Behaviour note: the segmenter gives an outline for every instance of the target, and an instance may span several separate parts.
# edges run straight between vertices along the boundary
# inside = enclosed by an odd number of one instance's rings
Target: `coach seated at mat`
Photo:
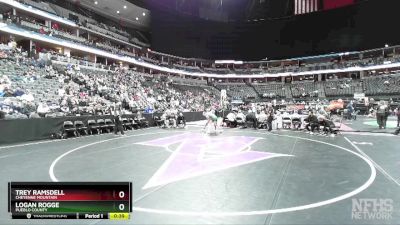
[[[249,110],[247,115],[246,116],[246,125],[247,123],[252,124],[253,128],[256,129],[257,129],[258,125],[256,115],[252,110]]]
[[[245,116],[242,110],[239,110],[236,116],[236,119],[239,120],[245,121]]]
[[[316,117],[312,111],[311,112],[310,110],[309,115],[304,121],[308,124],[305,126],[308,132],[309,130],[312,134],[314,131],[316,127],[318,130],[319,125],[317,115]]]
[[[186,127],[186,120],[183,113],[182,112],[178,112],[177,119],[177,125],[183,125],[183,127]]]
[[[331,121],[326,118],[325,116],[321,115],[319,115],[318,118],[319,126],[323,127],[323,131],[326,135],[331,134],[337,134],[335,133],[337,132],[332,129],[335,128],[335,124]]]
[[[267,122],[267,118],[268,118],[264,110],[260,110],[262,111],[258,114],[257,115],[257,119],[259,124],[263,124]]]
[[[236,116],[236,120],[238,125],[244,125],[246,118],[246,117],[242,111],[240,109],[238,113]]]
[[[166,128],[170,128],[171,126],[175,128],[176,126],[176,114],[174,114],[174,110],[170,109],[167,109],[163,115],[162,118],[164,121],[164,125]]]
[[[227,126],[233,128],[237,126],[236,116],[236,112],[233,111],[229,113],[226,117],[226,121],[225,121]]]

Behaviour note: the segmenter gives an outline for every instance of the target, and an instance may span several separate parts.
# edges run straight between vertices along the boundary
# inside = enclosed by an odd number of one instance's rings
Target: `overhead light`
[[[137,18],[136,16],[136,20],[139,20],[138,16]]]
[[[388,48],[390,46],[387,44],[385,44],[385,47]]]
[[[229,60],[215,60],[215,64],[243,64],[243,61]]]
[[[117,14],[121,13],[119,12],[121,11],[117,11]]]
[[[98,1],[96,1],[93,3],[97,5],[98,3]]]
[[[124,9],[128,8],[126,7],[128,6],[124,5]]]
[[[144,12],[141,14],[144,16],[146,16],[146,13]]]

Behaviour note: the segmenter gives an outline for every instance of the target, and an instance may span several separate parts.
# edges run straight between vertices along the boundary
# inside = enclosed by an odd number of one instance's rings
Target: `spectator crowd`
[[[174,108],[182,112],[197,111],[202,111],[207,107],[217,104],[214,94],[206,90],[197,89],[196,94],[188,88],[178,88],[166,77],[149,77],[120,66],[110,70],[91,68],[74,64],[65,64],[43,59],[36,60],[28,57],[26,53],[11,44],[8,46],[2,45],[0,52],[0,105],[1,117],[6,119],[19,118],[54,117],[72,115],[107,115],[116,110],[122,110],[125,115],[139,111],[143,111],[148,113],[161,112],[168,108]]]

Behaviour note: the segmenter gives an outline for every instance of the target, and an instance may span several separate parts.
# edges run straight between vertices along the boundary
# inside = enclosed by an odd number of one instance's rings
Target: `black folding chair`
[[[128,118],[122,118],[122,122],[124,130],[129,130],[127,129],[131,130],[132,128],[132,124],[129,120]]]
[[[104,133],[102,132],[107,131],[107,126],[104,119],[99,119],[98,118],[97,123],[99,127],[100,133]]]
[[[140,128],[145,128],[149,127],[149,122],[144,118],[139,119],[138,121]]]
[[[292,125],[292,121],[290,117],[283,117],[282,120],[282,127],[285,129],[290,129]]]
[[[114,130],[115,124],[112,119],[105,119],[106,129],[108,133]]]
[[[302,123],[300,118],[296,117],[294,118],[292,118],[292,124],[294,128],[295,129],[299,130],[301,127]]]
[[[95,133],[100,134],[100,128],[96,121],[94,120],[88,120],[87,127],[88,127],[87,130],[88,128],[88,133],[92,135],[93,134]]]
[[[154,116],[153,119],[154,121],[156,126],[162,128],[163,126],[163,122],[159,116]]]
[[[87,128],[82,121],[75,121],[74,124],[75,127],[77,132],[78,136],[82,134],[87,135]]]
[[[132,128],[135,129],[135,130],[140,128],[140,127],[136,120],[135,121],[136,117],[135,119],[131,118],[129,118],[130,123],[132,124]]]
[[[63,125],[63,129],[62,136],[63,138],[67,138],[70,135],[78,136],[76,129],[73,122],[71,121],[64,121]]]

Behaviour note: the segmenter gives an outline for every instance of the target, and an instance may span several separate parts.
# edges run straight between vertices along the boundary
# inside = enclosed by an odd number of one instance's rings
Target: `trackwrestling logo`
[[[357,220],[388,220],[392,219],[393,205],[393,200],[391,199],[352,199],[352,219]]]
[[[286,157],[292,155],[279,154],[268,152],[252,151],[250,146],[262,138],[242,136],[218,137],[209,137],[204,135],[193,133],[184,133],[186,134],[172,136],[164,138],[160,138],[146,142],[136,143],[142,145],[162,147],[166,148],[171,145],[180,143],[179,146],[164,163],[151,178],[143,188],[144,189],[167,184],[178,181],[235,167],[277,157]]]

